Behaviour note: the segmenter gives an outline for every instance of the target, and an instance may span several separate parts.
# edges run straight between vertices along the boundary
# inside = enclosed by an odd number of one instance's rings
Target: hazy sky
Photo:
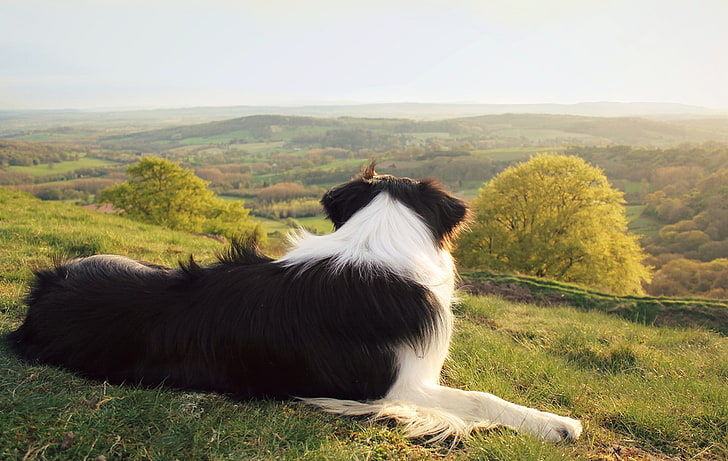
[[[0,109],[149,107],[380,102],[564,103],[591,101],[636,101],[675,102],[728,109],[728,0],[200,0],[0,0]]]

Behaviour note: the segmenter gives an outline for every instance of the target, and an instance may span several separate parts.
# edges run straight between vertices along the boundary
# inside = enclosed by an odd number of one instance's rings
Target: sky
[[[296,105],[409,102],[507,104],[536,103],[621,102],[669,102],[728,109],[728,0],[194,0],[0,0],[0,109],[102,109],[253,105]]]

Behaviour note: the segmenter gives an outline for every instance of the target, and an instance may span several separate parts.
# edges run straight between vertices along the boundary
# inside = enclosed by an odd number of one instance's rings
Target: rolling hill
[[[207,123],[174,127],[100,138],[101,145],[110,148],[140,149],[146,151],[160,151],[186,145],[223,144],[239,144],[283,141],[299,147],[341,147],[362,149],[397,148],[425,134],[431,138],[458,139],[469,142],[490,141],[501,146],[520,147],[524,145],[561,146],[566,144],[599,145],[627,144],[637,146],[668,146],[686,142],[728,141],[728,118],[676,120],[657,120],[635,117],[598,117],[571,115],[537,114],[499,114],[431,121],[379,118],[323,118],[275,115],[257,115]],[[364,133],[370,136],[357,145],[339,146],[330,134],[343,131],[350,137]]]

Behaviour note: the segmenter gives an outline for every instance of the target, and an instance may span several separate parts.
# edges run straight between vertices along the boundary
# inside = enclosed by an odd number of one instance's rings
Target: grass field
[[[475,155],[488,157],[496,161],[503,161],[507,162],[518,161],[526,161],[532,156],[541,153],[558,153],[563,152],[564,148],[526,147],[522,147],[520,148],[492,149],[474,151],[473,154]]]
[[[299,167],[293,168],[283,171],[277,171],[270,173],[260,174],[255,176],[256,181],[270,184],[274,184],[282,181],[283,176],[290,177],[302,172],[313,171],[331,171],[338,168],[345,169],[352,172],[352,176],[361,169],[361,166],[369,162],[367,160],[357,159],[339,159],[322,166],[310,167]],[[315,185],[323,187],[329,187],[336,184],[319,183]]]
[[[11,166],[7,168],[11,171],[18,171],[25,172],[35,177],[48,176],[46,175],[60,174],[79,169],[90,168],[98,168],[117,164],[114,162],[95,158],[83,157],[78,160],[72,161],[65,161],[57,163],[29,166]]]
[[[618,296],[558,281],[520,275],[504,274],[481,270],[463,272],[463,290],[473,293],[483,294],[497,294],[507,299],[522,302],[528,302],[546,306],[567,305],[585,310],[606,312],[626,318],[635,322],[651,325],[661,325],[705,328],[728,336],[728,301],[716,299],[698,298],[679,298],[644,296]]]
[[[267,233],[267,239],[268,251],[271,257],[278,257],[284,253],[287,246],[287,236],[296,226],[292,227],[284,220],[277,220],[255,216],[253,219],[261,224]],[[313,217],[295,218],[295,223],[311,232],[318,234],[330,233],[333,229],[332,223],[322,216]]]
[[[594,310],[566,305],[545,307],[488,296],[463,295],[456,308],[457,328],[443,378],[445,384],[464,389],[488,391],[514,402],[582,419],[586,429],[581,439],[574,443],[553,445],[503,429],[480,431],[467,440],[451,440],[438,444],[404,438],[400,429],[388,423],[330,415],[295,402],[235,401],[225,396],[89,381],[55,368],[22,363],[2,344],[0,355],[0,459],[49,460],[174,460],[304,459],[359,460],[442,459],[465,460],[695,460],[716,461],[728,458],[728,338],[705,329],[657,327],[614,315],[607,309]],[[149,226],[56,203],[41,202],[19,193],[0,188],[0,337],[18,326],[26,309],[21,301],[34,267],[47,264],[53,254],[119,253],[164,264],[173,264],[193,252],[201,262],[211,261],[223,245],[215,241]]]
[[[627,205],[625,208],[630,231],[637,234],[649,236],[657,234],[664,225],[658,221],[641,215],[645,207],[644,205]]]
[[[55,142],[84,141],[98,135],[98,131],[91,129],[87,130],[83,129],[76,129],[65,132],[60,132],[52,129],[48,131],[35,131],[29,134],[16,135],[8,138],[18,141],[37,142]]]
[[[322,216],[315,217],[311,217],[297,218],[296,220],[303,226],[314,231],[319,234],[329,233],[333,231],[333,224],[327,219]]]

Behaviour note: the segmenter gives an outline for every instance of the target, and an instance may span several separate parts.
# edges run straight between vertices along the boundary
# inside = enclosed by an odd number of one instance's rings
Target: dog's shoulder
[[[230,245],[225,251],[218,254],[218,262],[222,264],[232,264],[245,265],[267,263],[274,260],[261,252],[258,240],[254,237],[248,237],[246,238],[238,238],[232,240]]]

